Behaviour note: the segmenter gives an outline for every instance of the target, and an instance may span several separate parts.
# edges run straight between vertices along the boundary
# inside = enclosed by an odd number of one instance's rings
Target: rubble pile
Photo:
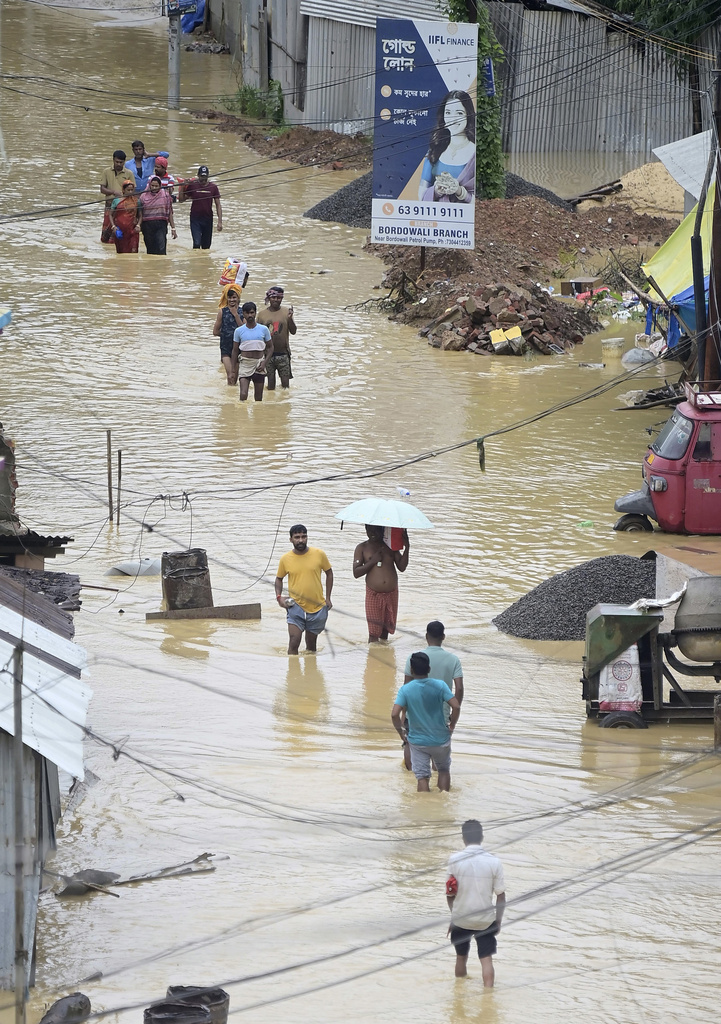
[[[428,323],[419,332],[434,347],[449,351],[467,350],[480,355],[490,354],[519,356],[532,349],[547,355],[564,352],[583,342],[584,335],[598,329],[599,325],[586,310],[567,306],[551,297],[549,293],[529,281],[527,287],[498,284],[478,287],[474,294],[459,297],[454,304]]]

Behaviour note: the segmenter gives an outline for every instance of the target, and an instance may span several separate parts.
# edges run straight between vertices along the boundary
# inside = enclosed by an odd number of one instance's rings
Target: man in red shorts
[[[386,639],[395,632],[398,606],[398,582],[397,571],[405,572],[409,559],[409,542],[407,532],[404,531],[404,547],[399,551],[393,551],[383,540],[384,530],[383,526],[365,525],[368,540],[357,545],[354,553],[353,572],[355,578],[366,577],[366,592],[365,607],[370,643]]]

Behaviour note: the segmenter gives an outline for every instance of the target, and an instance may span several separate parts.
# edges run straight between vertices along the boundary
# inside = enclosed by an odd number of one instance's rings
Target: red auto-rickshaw
[[[655,440],[649,447],[643,463],[643,488],[618,499],[613,507],[623,515],[613,526],[616,531],[653,531],[652,519],[664,532],[694,534],[721,534],[721,382],[699,383],[685,384],[686,401],[680,403]]]

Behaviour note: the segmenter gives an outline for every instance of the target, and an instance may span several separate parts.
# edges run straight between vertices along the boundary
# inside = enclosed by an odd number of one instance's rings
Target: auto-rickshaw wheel
[[[611,712],[603,717],[599,723],[601,728],[618,728],[645,729],[649,726],[638,712],[620,710]]]
[[[615,531],[630,532],[653,532],[653,525],[645,515],[629,513],[624,515],[615,523],[613,528]]]

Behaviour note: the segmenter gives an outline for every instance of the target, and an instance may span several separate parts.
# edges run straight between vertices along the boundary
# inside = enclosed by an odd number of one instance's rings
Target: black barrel
[[[221,988],[205,988],[198,986],[169,986],[167,990],[167,997],[174,1002],[185,1002],[195,1004],[200,1004],[209,1009],[212,1024],[227,1024],[229,1005],[229,994]]]
[[[212,1024],[211,1012],[208,1007],[200,1003],[176,1002],[167,1001],[154,1004],[144,1009],[144,1024]]]
[[[161,564],[163,597],[169,610],[209,607],[214,606],[206,550],[196,548],[178,552],[163,552]]]

